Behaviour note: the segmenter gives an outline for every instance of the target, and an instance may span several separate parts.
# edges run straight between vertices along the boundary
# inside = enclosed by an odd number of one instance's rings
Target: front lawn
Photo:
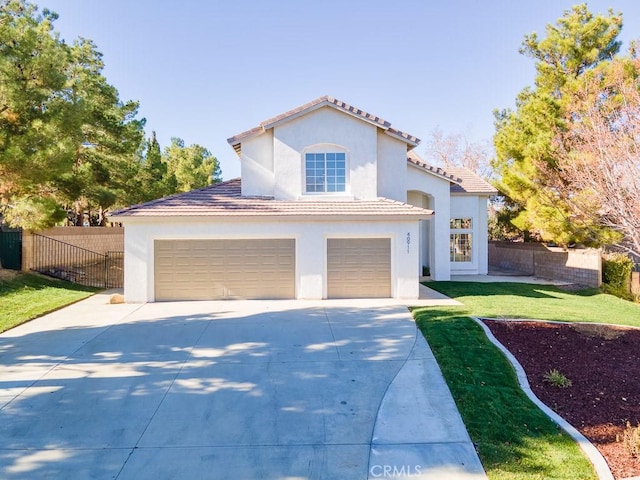
[[[459,282],[428,282],[428,286],[460,301],[464,305],[457,307],[429,307],[412,310],[414,317],[437,359],[472,439],[476,443],[480,457],[490,479],[589,479],[597,478],[591,464],[573,440],[562,431],[531,402],[521,390],[511,365],[486,337],[482,330],[469,316],[543,319],[547,320],[600,322],[640,326],[640,306],[594,290],[567,292],[552,286],[527,284]]]
[[[524,318],[542,320],[596,322],[633,326],[640,326],[640,305],[603,293],[597,289],[589,289],[573,292],[565,291],[555,286],[517,283],[442,282],[428,282],[427,286],[463,303],[467,314],[478,317],[501,318]]]
[[[21,274],[10,280],[0,280],[0,333],[27,321],[77,301],[88,297],[97,291],[97,289],[83,286],[34,274]]]
[[[426,338],[438,362],[471,437],[477,448],[481,460],[490,480],[508,480],[561,479],[572,480],[597,478],[590,463],[573,440],[561,430],[528,399],[519,386],[513,369],[501,352],[491,344],[480,327],[470,318],[459,315],[460,307],[436,308],[428,307],[412,311],[417,323]]]

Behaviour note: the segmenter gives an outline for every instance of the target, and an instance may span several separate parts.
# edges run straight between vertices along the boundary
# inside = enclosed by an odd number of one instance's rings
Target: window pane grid
[[[471,234],[467,233],[452,233],[450,236],[450,262],[472,262],[472,243]]]
[[[450,218],[450,262],[472,262],[472,218]]]
[[[306,153],[305,160],[306,191],[311,193],[326,192],[344,192],[346,189],[346,153],[338,152],[336,153]]]
[[[471,229],[472,227],[472,219],[470,218],[453,218],[451,219],[450,220],[450,227],[452,230],[454,229],[458,230],[463,229]]]

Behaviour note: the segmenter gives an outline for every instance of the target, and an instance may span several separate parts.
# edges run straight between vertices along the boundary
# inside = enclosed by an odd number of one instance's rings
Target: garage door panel
[[[327,239],[327,298],[373,298],[380,297],[385,298],[391,296],[391,283],[390,238],[370,238],[352,239]]]
[[[234,240],[155,240],[155,300],[193,300],[244,298],[295,298],[295,239],[236,239]]]

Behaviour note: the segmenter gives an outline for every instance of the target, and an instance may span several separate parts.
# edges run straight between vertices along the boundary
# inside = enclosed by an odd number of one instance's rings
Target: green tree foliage
[[[547,25],[546,38],[540,39],[535,33],[526,36],[520,52],[535,59],[537,72],[534,87],[525,88],[517,97],[515,110],[496,111],[495,158],[491,163],[500,179],[496,185],[507,198],[509,207],[512,211],[512,223],[521,230],[535,232],[544,240],[566,244],[574,242],[589,244],[608,243],[612,238],[611,230],[593,222],[586,224],[574,221],[571,208],[556,189],[550,185],[549,179],[558,169],[558,153],[554,138],[566,129],[566,117],[572,106],[565,91],[578,78],[618,52],[620,45],[617,37],[622,27],[622,15],[610,10],[607,15],[592,15],[583,3],[565,12],[555,25]]]
[[[221,181],[221,175],[218,160],[205,148],[196,144],[186,147],[182,139],[173,137],[171,145],[165,148],[163,153],[154,131],[151,137],[145,141],[139,153],[139,159],[140,171],[138,176],[131,181],[135,184],[129,192],[128,203],[141,203],[173,194],[203,187]]]
[[[116,88],[108,83],[102,72],[104,67],[102,56],[92,41],[80,37],[71,44],[66,44],[52,28],[57,15],[45,9],[40,13],[35,5],[25,0],[0,0],[0,213],[11,225],[31,229],[42,229],[67,219],[77,225],[85,224],[87,211],[91,225],[104,225],[106,212],[110,209],[204,186],[220,180],[219,164],[209,151],[198,145],[184,146],[183,140],[177,139],[162,153],[154,132],[149,140],[144,140],[145,119],[138,119],[138,102],[122,101]]]
[[[146,142],[145,155],[142,164],[141,175],[142,187],[138,191],[142,193],[139,201],[148,201],[154,199],[163,197],[176,191],[176,182],[169,178],[167,166],[166,162],[163,160],[160,146],[156,138],[155,130]]]
[[[221,181],[221,173],[218,160],[205,148],[197,144],[186,147],[183,140],[179,138],[172,138],[171,145],[165,148],[163,159],[167,166],[168,176],[175,178],[175,191],[179,192],[183,192],[202,187]]]
[[[67,80],[66,73],[69,65],[68,50],[53,31],[52,22],[58,17],[45,9],[40,16],[35,6],[16,0],[0,3],[0,200],[3,205],[9,205],[6,216],[14,223],[37,227],[47,226],[50,222],[62,220],[65,215],[63,208],[53,199],[56,192],[55,177],[62,174],[69,169],[71,162],[70,145],[61,140],[60,132],[65,129],[65,100],[62,94]]]
[[[588,11],[586,3],[575,6],[557,21],[557,25],[547,25],[545,38],[540,40],[535,32],[525,36],[520,52],[536,60],[536,86],[542,91],[559,94],[559,89],[569,80],[576,78],[602,61],[610,59],[620,50],[621,43],[617,38],[622,28],[622,13],[615,14],[610,9],[607,16],[595,16]]]
[[[121,102],[116,89],[108,83],[102,74],[103,64],[101,55],[90,40],[80,39],[68,46],[52,28],[57,15],[45,9],[40,15],[36,6],[23,0],[8,0],[0,4],[0,152],[0,201],[4,207],[4,218],[14,225],[32,229],[47,227],[64,219],[68,208],[77,213],[72,217],[78,222],[82,222],[82,212],[93,209],[98,213],[94,223],[103,224],[105,210],[117,203],[136,169],[134,153],[142,140],[144,120],[136,120],[138,104],[134,102]]]
[[[117,90],[109,84],[101,73],[103,66],[101,55],[91,41],[80,39],[69,49],[71,61],[65,93],[67,111],[65,140],[73,148],[73,168],[58,178],[60,200],[73,207],[74,219],[81,219],[84,211],[96,210],[96,217],[92,219],[92,224],[103,225],[105,211],[125,199],[129,181],[137,172],[135,153],[143,139],[144,120],[136,120],[138,102],[121,102]]]

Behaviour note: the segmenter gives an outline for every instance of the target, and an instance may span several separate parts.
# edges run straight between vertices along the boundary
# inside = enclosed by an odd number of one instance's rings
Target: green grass
[[[427,339],[440,366],[472,439],[478,446],[479,455],[490,479],[584,479],[597,478],[592,467],[575,442],[563,432],[530,401],[519,387],[514,371],[502,353],[488,340],[480,327],[468,317],[523,318],[546,320],[593,322],[640,326],[640,305],[605,294],[596,289],[568,292],[552,286],[515,283],[429,282],[427,286],[461,302],[463,306],[421,308],[413,311],[417,324]]]
[[[469,318],[460,315],[461,307],[418,308],[412,312],[419,327],[425,336],[440,366],[470,435],[477,447],[481,460],[489,478],[503,480],[563,479],[572,480],[597,478],[592,466],[574,441],[537,408],[520,389],[513,369],[501,352],[491,344],[480,327]]]
[[[592,322],[636,326],[640,326],[640,305],[603,293],[597,289],[588,289],[575,292],[567,292],[553,286],[516,283],[441,282],[428,282],[427,286],[459,301],[464,304],[464,313],[475,316],[497,318],[524,318],[544,320]]]
[[[49,312],[88,297],[97,291],[97,289],[83,286],[34,274],[20,274],[12,280],[0,281],[0,332],[4,331]]]

